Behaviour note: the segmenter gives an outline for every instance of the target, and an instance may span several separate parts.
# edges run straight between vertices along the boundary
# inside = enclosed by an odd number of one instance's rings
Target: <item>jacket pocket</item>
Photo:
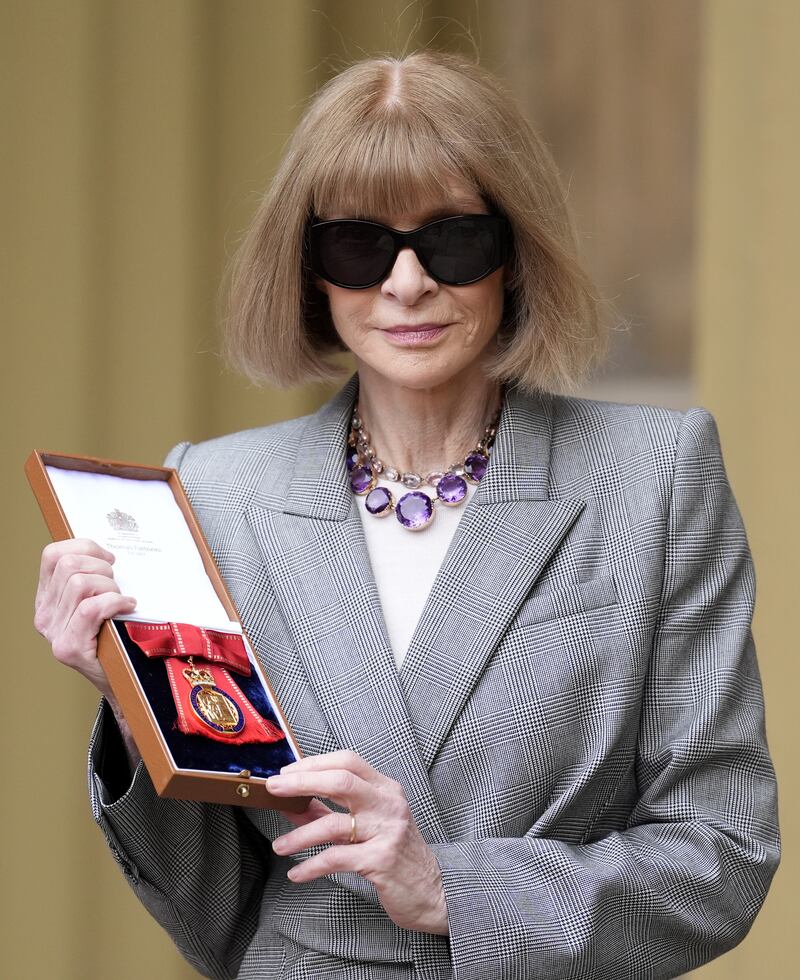
[[[532,625],[614,605],[619,601],[613,575],[604,575],[586,581],[542,593],[537,592],[527,599],[510,625],[510,629]]]

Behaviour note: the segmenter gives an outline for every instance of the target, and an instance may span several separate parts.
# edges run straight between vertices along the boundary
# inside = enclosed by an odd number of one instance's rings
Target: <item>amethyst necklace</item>
[[[486,428],[477,446],[466,455],[462,461],[455,463],[446,470],[430,473],[424,477],[417,473],[401,471],[383,462],[377,455],[369,441],[369,433],[365,430],[356,405],[352,418],[348,441],[347,466],[350,473],[350,484],[354,493],[365,498],[365,509],[375,517],[384,517],[393,511],[400,524],[408,530],[421,530],[430,525],[435,513],[435,505],[458,506],[466,499],[468,483],[477,484],[485,476],[501,413],[499,409]],[[378,484],[379,478],[400,484],[408,490],[396,502],[392,493],[387,487]],[[429,494],[419,489],[427,484],[435,490]]]

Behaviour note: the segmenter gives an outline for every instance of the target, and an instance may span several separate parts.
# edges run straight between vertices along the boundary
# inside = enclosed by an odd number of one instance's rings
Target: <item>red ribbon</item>
[[[228,667],[245,676],[250,676],[251,666],[241,635],[205,629],[184,623],[147,623],[127,622],[128,634],[148,657],[197,657]]]
[[[228,668],[248,677],[251,673],[251,664],[241,635],[206,629],[183,623],[148,623],[126,622],[128,635],[149,658],[164,658],[176,709],[178,729],[184,734],[199,735],[230,744],[259,743],[273,743],[285,738],[283,731],[258,713],[231,676]],[[188,657],[193,657],[193,668],[208,671],[214,679],[214,687],[236,703],[243,716],[244,724],[235,734],[218,731],[197,712],[192,702],[193,685],[182,673],[188,666]]]

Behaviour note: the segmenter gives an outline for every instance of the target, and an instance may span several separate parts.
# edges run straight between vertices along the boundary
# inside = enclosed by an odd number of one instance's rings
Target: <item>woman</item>
[[[600,348],[596,298],[576,263],[561,187],[547,151],[491,76],[458,58],[424,52],[399,61],[375,59],[346,70],[319,93],[297,130],[238,257],[228,327],[229,350],[251,376],[286,385],[331,375],[335,351],[352,350],[358,373],[326,406],[310,417],[173,450],[167,463],[177,467],[252,640],[262,658],[306,757],[269,780],[274,795],[317,797],[300,818],[157,798],[95,658],[95,637],[103,619],[134,608],[115,586],[110,556],[87,540],[50,545],[44,552],[36,622],[60,659],[84,673],[105,696],[92,742],[90,788],[95,816],[134,890],[200,972],[215,977],[639,978],[676,976],[725,951],[743,938],[762,902],[778,859],[774,777],[765,742],[761,692],[750,631],[754,581],[746,539],[724,472],[714,423],[708,413],[600,403],[548,394],[578,377]]]

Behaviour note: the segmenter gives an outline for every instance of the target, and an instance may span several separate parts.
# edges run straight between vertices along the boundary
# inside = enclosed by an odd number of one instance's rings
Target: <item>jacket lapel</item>
[[[262,550],[274,591],[319,705],[339,746],[354,750],[382,773],[402,783],[418,827],[431,842],[444,840],[428,777],[417,746],[387,634],[361,523],[347,479],[343,453],[357,387],[354,379],[311,420],[300,440],[297,461],[282,512],[253,505],[248,511],[248,520]]]
[[[435,581],[400,672],[403,693],[425,766],[429,767],[484,670],[487,663],[522,603],[585,504],[579,499],[548,500],[550,454],[552,435],[552,403],[548,397],[528,398],[514,389],[508,391],[491,462],[485,477],[465,513]]]

